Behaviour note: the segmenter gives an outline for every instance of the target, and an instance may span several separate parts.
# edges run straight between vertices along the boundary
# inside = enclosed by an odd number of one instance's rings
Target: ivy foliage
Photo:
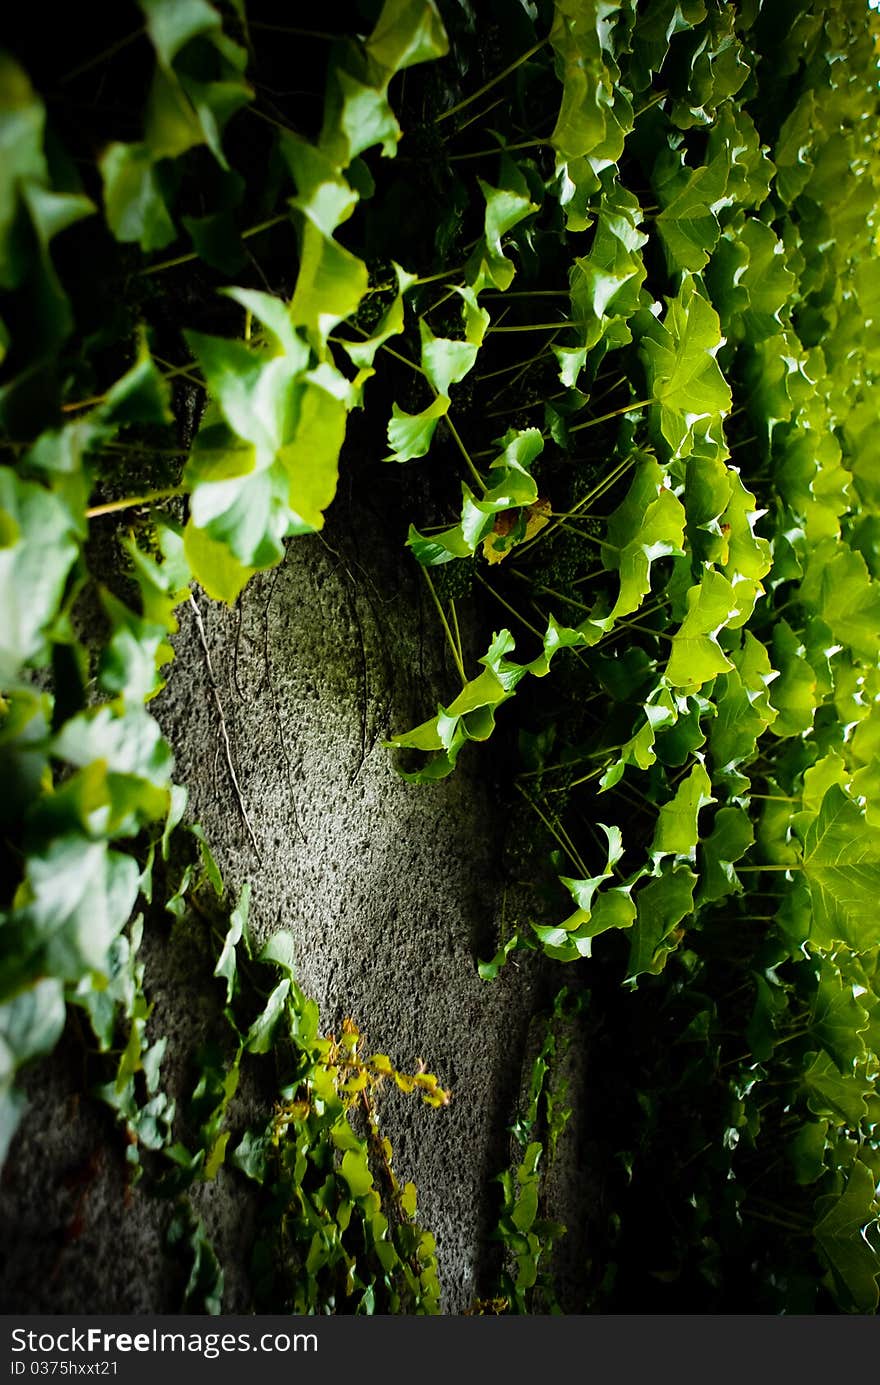
[[[423,572],[449,652],[450,698],[391,739],[415,784],[451,775],[462,753],[512,760],[535,887],[483,975],[528,948],[588,975],[611,1032],[638,1034],[641,1046],[607,1093],[617,1147],[607,1179],[614,1212],[596,1227],[591,1306],[741,1305],[762,1311],[876,1311],[880,1268],[877,891],[880,887],[880,497],[874,453],[878,296],[877,13],[862,0],[796,0],[791,4],[611,0],[384,1],[343,8],[330,33],[265,24],[256,4],[139,0],[128,32],[66,73],[45,75],[25,40],[0,65],[0,428],[0,716],[2,783],[2,1149],[22,1113],[15,1072],[58,1042],[68,1003],[85,1008],[102,1052],[125,1025],[128,1056],[107,1093],[140,1147],[176,1150],[136,955],[154,870],[181,832],[185,801],[149,702],[163,686],[180,604],[196,581],[212,599],[233,602],[254,573],[278,565],[289,541],[322,528],[350,436],[427,479],[401,540]],[[265,1251],[298,1310],[358,1296],[362,1312],[437,1307],[432,1245],[412,1228],[413,1194],[385,1173],[390,1215],[374,1187],[386,1150],[374,1127],[359,1145],[346,1116],[393,1069],[364,1055],[356,1029],[325,1042],[276,942],[262,958],[282,971],[262,1013],[237,1034],[233,1064],[203,1079],[214,1100],[201,1156],[177,1149],[179,1167],[209,1177],[226,1158],[222,1131],[240,1060],[291,1041],[301,1056],[272,1121],[238,1145],[233,1163],[264,1189],[306,1258]],[[517,1261],[498,1297],[521,1311],[547,1265],[535,1232],[541,1145],[525,1127],[519,1167],[503,1184],[502,1232]],[[100,63],[127,113],[65,124],[67,94]],[[98,570],[91,536],[115,517],[128,571],[112,591]],[[193,1286],[214,1281],[199,1223],[182,1213],[175,1234],[193,1253]],[[232,1005],[245,923],[234,914],[217,969]],[[457,605],[467,601],[487,651],[472,664],[461,642]],[[368,1267],[355,1268],[341,1233],[357,1213]],[[280,105],[273,72],[301,72],[305,95]],[[155,287],[200,275],[192,302]],[[181,421],[194,391],[203,402],[193,436]],[[168,905],[187,911],[195,865]],[[220,881],[206,843],[196,837],[201,872]],[[302,1082],[321,1085],[323,1108],[303,1103]],[[98,649],[82,630],[100,612]]]

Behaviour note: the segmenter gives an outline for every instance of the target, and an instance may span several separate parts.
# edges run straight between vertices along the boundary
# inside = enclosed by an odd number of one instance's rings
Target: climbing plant
[[[387,0],[334,7],[329,29],[263,20],[259,3],[138,0],[109,35],[78,23],[63,71],[24,27],[0,67],[0,346],[1,350],[0,587],[3,1149],[22,1113],[15,1072],[56,1045],[70,1004],[86,1011],[101,1051],[126,1043],[107,1096],[129,1131],[130,1150],[162,1149],[189,1178],[208,1177],[228,1158],[223,1124],[241,1059],[285,1040],[295,1057],[279,1108],[228,1157],[269,1194],[283,1242],[263,1250],[263,1284],[299,1310],[348,1302],[362,1311],[436,1309],[433,1251],[377,1131],[374,1094],[385,1078],[445,1100],[435,1080],[365,1057],[356,1028],[321,1041],[282,934],[261,954],[283,977],[248,1024],[229,1009],[234,1056],[203,1070],[201,1154],[176,1142],[138,956],[142,911],[183,837],[197,854],[170,893],[172,914],[222,883],[202,833],[184,825],[185,795],[150,704],[168,675],[177,609],[193,585],[229,603],[298,536],[320,531],[351,442],[380,447],[389,467],[426,474],[404,543],[421,571],[448,653],[449,699],[391,739],[404,776],[420,786],[453,773],[462,754],[505,761],[528,878],[485,978],[520,950],[539,951],[591,986],[583,1038],[606,1056],[609,1214],[595,1225],[589,1305],[875,1311],[880,1260],[877,892],[880,887],[880,521],[871,429],[876,417],[878,19],[865,0],[647,0]],[[544,1089],[538,1076],[518,1169],[502,1183],[499,1231],[512,1256],[497,1301],[518,1311],[555,1302],[539,1237],[541,1140],[530,1137]],[[210,1251],[185,1207],[174,1234],[193,1248],[193,1284],[218,1303]],[[239,904],[217,964],[231,1008],[246,924]],[[463,608],[487,651],[471,667],[461,636]],[[342,1233],[354,1215],[364,1235],[357,1265]],[[629,1064],[619,1045],[631,1033],[642,1040]]]

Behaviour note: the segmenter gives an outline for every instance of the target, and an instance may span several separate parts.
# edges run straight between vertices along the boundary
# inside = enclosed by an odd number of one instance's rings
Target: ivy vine
[[[431,469],[405,543],[422,574],[448,656],[449,700],[391,738],[407,780],[430,785],[493,736],[517,747],[512,777],[531,875],[482,974],[489,980],[519,950],[539,951],[589,981],[593,1001],[572,1019],[599,1053],[623,1032],[641,1036],[631,1068],[614,1051],[605,1092],[617,1143],[606,1174],[613,1210],[595,1226],[588,1306],[606,1311],[678,1299],[710,1312],[737,1302],[766,1311],[876,1311],[880,1268],[880,978],[876,901],[880,880],[880,523],[873,443],[878,362],[878,18],[865,0],[651,0],[388,1],[338,7],[328,30],[264,21],[258,3],[138,0],[119,35],[79,33],[67,71],[52,70],[27,26],[0,61],[0,428],[0,860],[1,1153],[23,1111],[16,1072],[56,1046],[70,1005],[87,1015],[99,1053],[121,1055],[102,1093],[126,1129],[132,1170],[155,1154],[167,1194],[180,1200],[172,1236],[193,1258],[187,1304],[220,1309],[220,1269],[185,1192],[227,1162],[261,1189],[267,1216],[253,1270],[260,1302],[294,1311],[437,1312],[439,1291],[433,1239],[415,1223],[415,1189],[398,1183],[376,1109],[383,1082],[445,1103],[438,1079],[366,1054],[357,1027],[321,1038],[314,1005],[298,989],[285,931],[257,948],[247,930],[247,889],[231,906],[150,708],[172,660],[178,608],[196,585],[228,604],[298,536],[319,531],[336,492],[345,441],[378,422],[388,466]],[[173,878],[170,913],[224,910],[215,974],[225,991],[231,1058],[205,1056],[189,1144],[160,1079],[165,1042],[151,1033],[139,944],[155,881]],[[541,1172],[564,1120],[544,1081],[555,1039],[537,1062],[514,1171],[502,1175],[499,1235],[509,1254],[493,1309],[552,1311],[553,1218],[543,1216]],[[231,1149],[226,1120],[242,1063],[271,1052],[286,1072],[273,1116]],[[462,604],[485,631],[485,654],[469,668],[459,630]],[[98,550],[107,532],[125,569],[111,580]]]

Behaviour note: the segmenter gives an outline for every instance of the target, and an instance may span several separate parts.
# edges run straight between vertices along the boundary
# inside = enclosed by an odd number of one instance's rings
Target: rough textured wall
[[[199,598],[203,626],[249,831],[233,786],[202,640],[192,608],[184,604],[169,685],[154,707],[175,752],[178,779],[190,789],[190,815],[202,822],[229,885],[252,881],[251,921],[259,938],[283,925],[296,935],[300,984],[319,1001],[324,1029],[334,1029],[347,1014],[404,1071],[422,1058],[454,1094],[451,1106],[438,1112],[393,1095],[383,1109],[399,1175],[418,1184],[420,1221],[436,1233],[446,1311],[460,1311],[490,1282],[497,1254],[488,1238],[494,1211],[489,1180],[508,1160],[506,1129],[519,1091],[521,1064],[540,976],[529,964],[508,966],[494,985],[479,980],[474,959],[492,949],[500,891],[498,862],[507,808],[491,785],[491,746],[464,756],[458,774],[434,787],[408,785],[398,775],[381,738],[426,717],[455,691],[436,616],[417,569],[402,549],[403,529],[390,508],[388,483],[363,487],[367,498],[339,497],[325,535],[294,540],[282,568],[255,578],[233,611]],[[175,1310],[181,1275],[162,1253],[168,1208],[139,1190],[126,1196],[121,1139],[105,1111],[75,1094],[82,1085],[80,1048],[68,1031],[61,1052],[31,1075],[32,1106],[15,1143],[2,1193],[7,1248],[3,1299],[8,1310]],[[193,1080],[187,1057],[218,1013],[218,989],[204,960],[190,954],[186,922],[170,931],[167,917],[148,928],[144,949],[154,1031],[171,1035],[165,1081],[182,1100]],[[248,1193],[243,1178],[224,1172],[195,1196],[227,1271],[226,1309],[247,1311]],[[259,1106],[260,1093],[242,1094],[239,1102]]]

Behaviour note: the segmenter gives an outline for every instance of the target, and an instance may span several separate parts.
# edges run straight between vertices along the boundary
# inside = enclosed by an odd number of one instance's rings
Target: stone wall
[[[176,756],[176,776],[190,791],[189,816],[202,823],[230,888],[252,882],[251,924],[260,939],[282,925],[296,936],[300,983],[318,1001],[325,1030],[352,1015],[374,1049],[387,1052],[403,1071],[423,1060],[454,1093],[450,1106],[437,1112],[392,1096],[382,1110],[399,1175],[417,1182],[420,1221],[436,1233],[446,1311],[461,1311],[492,1283],[498,1251],[488,1237],[495,1212],[490,1179],[509,1161],[506,1130],[518,1094],[529,1020],[543,986],[534,957],[507,967],[494,985],[479,980],[474,961],[494,948],[501,887],[498,865],[508,807],[494,778],[492,745],[465,754],[455,776],[432,787],[401,780],[382,738],[430,716],[457,688],[435,615],[383,485],[373,479],[356,500],[345,494],[335,504],[325,534],[292,541],[282,567],[255,578],[231,611],[198,596],[203,631],[185,603],[168,687],[153,706]],[[31,1107],[16,1138],[2,1186],[3,1241],[17,1248],[7,1261],[2,1288],[6,1311],[175,1311],[181,1273],[162,1250],[169,1209],[138,1186],[126,1193],[122,1141],[108,1113],[83,1095],[82,1046],[69,1031],[55,1056],[29,1075]],[[169,932],[167,917],[148,928],[144,949],[154,1031],[171,1036],[164,1079],[181,1098],[186,1095],[191,1053],[218,1013],[217,983],[198,984],[184,924]],[[248,1311],[249,1196],[244,1179],[223,1169],[216,1183],[198,1189],[196,1200],[227,1270],[226,1310]],[[224,724],[207,673],[209,653]]]

